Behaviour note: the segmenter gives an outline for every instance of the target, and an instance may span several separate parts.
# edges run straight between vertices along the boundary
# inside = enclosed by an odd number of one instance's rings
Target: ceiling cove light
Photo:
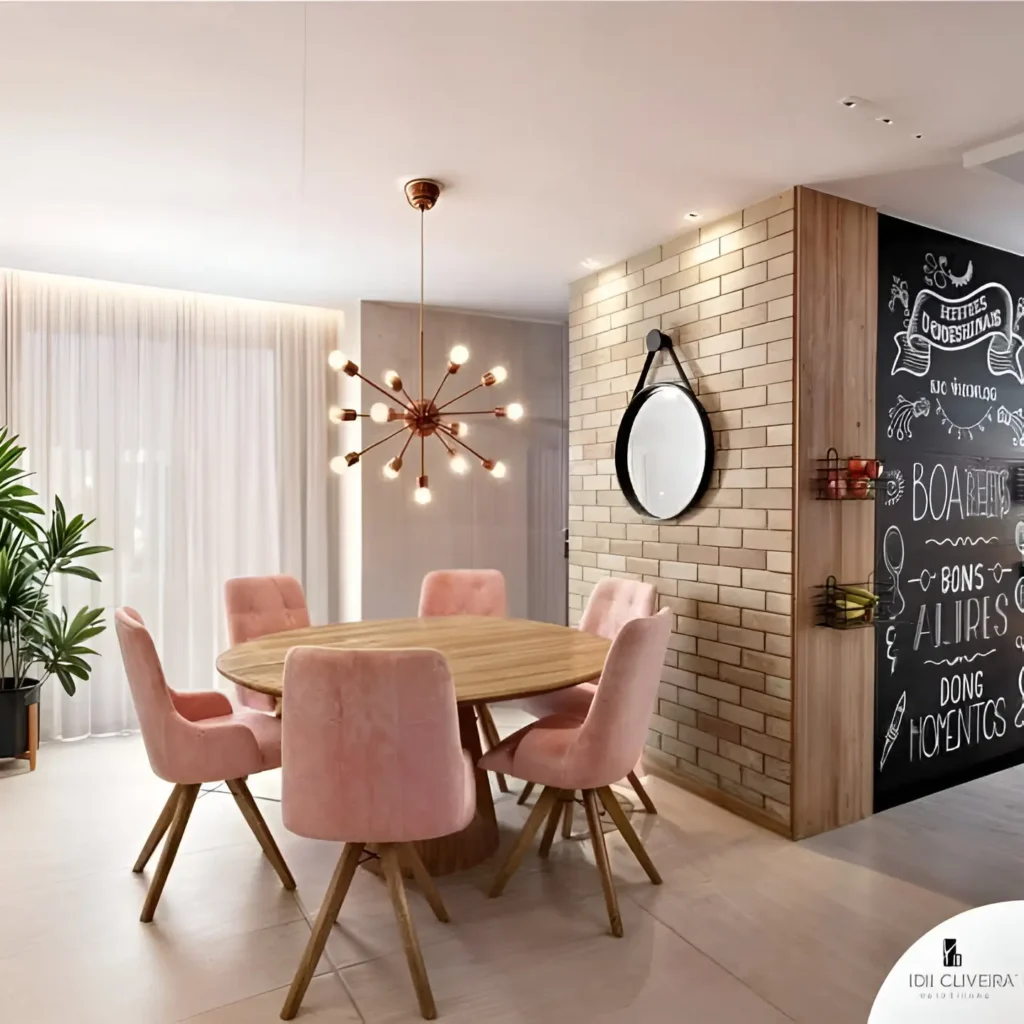
[[[338,351],[330,352],[328,363],[333,370],[358,378],[384,396],[387,402],[374,402],[368,414],[332,406],[328,416],[333,424],[367,417],[375,424],[400,423],[397,429],[359,451],[331,458],[330,469],[339,474],[357,463],[366,452],[400,435],[405,435],[401,450],[383,465],[382,472],[386,479],[393,480],[399,476],[407,450],[415,440],[419,440],[419,472],[413,497],[417,505],[428,505],[432,499],[426,468],[425,447],[427,437],[434,437],[445,449],[452,472],[461,476],[469,470],[469,463],[461,450],[468,452],[494,477],[500,479],[506,475],[506,464],[486,458],[466,443],[467,427],[458,417],[485,415],[515,422],[523,418],[524,408],[519,402],[487,409],[457,410],[451,407],[471,393],[503,383],[508,375],[506,367],[498,365],[484,372],[478,382],[442,405],[437,403],[447,378],[455,375],[469,359],[469,348],[460,343],[453,346],[447,356],[443,375],[431,397],[426,395],[424,376],[424,214],[435,206],[441,191],[441,185],[431,179],[415,179],[406,183],[405,192],[409,205],[420,212],[420,250],[419,353],[419,397],[410,396],[397,370],[389,369],[383,375],[383,387],[363,375],[358,366]]]

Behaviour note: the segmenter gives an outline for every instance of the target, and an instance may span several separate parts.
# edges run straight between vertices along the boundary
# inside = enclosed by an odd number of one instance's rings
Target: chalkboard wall
[[[1024,330],[1024,258],[884,216],[879,218],[879,301],[876,444],[886,469],[876,503],[876,577],[893,592],[876,628],[875,809],[879,810],[1024,761],[1024,506],[1012,500],[1015,467],[1024,468],[1024,379],[1019,331]]]

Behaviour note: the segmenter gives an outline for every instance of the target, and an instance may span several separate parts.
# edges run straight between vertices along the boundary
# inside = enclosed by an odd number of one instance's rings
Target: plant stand
[[[28,748],[26,752],[18,756],[19,759],[28,761],[30,771],[36,771],[39,729],[39,706],[37,702],[28,707]]]

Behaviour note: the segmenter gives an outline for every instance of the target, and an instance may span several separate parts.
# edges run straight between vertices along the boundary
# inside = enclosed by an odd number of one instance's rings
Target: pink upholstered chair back
[[[467,810],[474,802],[473,777],[461,747],[454,687],[445,658],[437,651],[422,649],[388,650],[346,650],[306,647],[289,651],[284,669],[282,814],[288,830],[310,838],[350,842],[402,842],[439,837],[459,830],[467,825]]]
[[[585,765],[587,774],[604,781],[593,785],[607,785],[626,776],[636,765],[642,753],[654,708],[672,624],[672,611],[666,607],[656,615],[638,618],[625,623],[613,641],[588,714],[580,729],[576,743],[569,756],[580,765]]]
[[[302,587],[296,579],[285,574],[261,577],[246,577],[230,579],[225,583],[225,598],[230,642],[233,646],[267,634],[308,627],[310,619]],[[236,693],[240,704],[259,710],[274,711],[276,707],[275,699],[240,686],[236,686]]]
[[[654,586],[644,582],[614,578],[607,578],[599,581],[592,590],[587,604],[579,623],[579,629],[613,641],[623,626],[628,622],[639,617],[648,617],[654,614],[656,597]]]
[[[118,608],[115,613],[115,626],[131,694],[138,718],[146,750],[154,773],[167,781],[176,782],[178,773],[175,755],[175,744],[188,729],[188,724],[175,709],[155,646],[140,614],[132,608]]]
[[[503,617],[507,615],[506,585],[502,573],[496,570],[442,570],[428,573],[422,582],[419,610],[419,616],[425,617],[464,614]]]

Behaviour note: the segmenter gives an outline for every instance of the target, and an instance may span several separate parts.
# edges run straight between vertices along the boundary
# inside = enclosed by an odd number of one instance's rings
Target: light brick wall
[[[718,222],[699,228],[573,284],[570,308],[569,588],[571,621],[577,621],[594,582],[608,575],[651,581],[676,618],[646,753],[672,772],[720,790],[788,826],[790,786],[793,392],[793,193],[792,189]],[[674,521],[658,522],[639,517],[623,499],[613,470],[616,431],[645,359],[644,337],[654,327],[668,333],[710,419],[716,442],[715,470],[700,507]]]

